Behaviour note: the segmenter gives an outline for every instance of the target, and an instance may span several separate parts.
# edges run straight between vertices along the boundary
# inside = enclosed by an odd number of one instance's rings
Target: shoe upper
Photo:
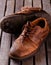
[[[19,57],[20,58],[31,55],[31,54],[36,52],[42,43],[42,42],[47,36],[49,32],[49,27],[46,19],[44,18],[39,18],[35,20],[26,24],[23,31],[20,36],[16,39],[10,50],[10,55],[12,55],[14,57]]]

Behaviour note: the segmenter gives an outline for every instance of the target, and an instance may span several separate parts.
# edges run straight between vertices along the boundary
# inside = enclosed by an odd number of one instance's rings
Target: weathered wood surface
[[[1,45],[1,54],[0,61],[0,65],[8,65],[9,58],[8,54],[9,54],[10,45],[11,41],[11,35],[7,33],[3,32],[2,34]],[[6,14],[4,15],[8,15],[12,13],[13,13],[13,8],[14,10],[13,6],[14,8],[14,0],[9,0],[8,2],[7,0],[7,3],[6,7],[7,5]]]
[[[51,34],[48,40],[44,42],[37,54],[34,56],[25,60],[17,62],[19,61],[15,60],[17,61],[10,59],[9,58],[9,54],[8,56],[10,48],[13,43],[15,39],[15,36],[4,32],[2,34],[1,42],[0,55],[0,65],[51,65],[51,44],[48,43],[51,43]],[[20,8],[24,6],[29,7],[33,7],[31,6],[35,7],[39,7],[42,8],[46,11],[51,15],[51,7],[50,0],[0,0],[0,20],[4,15],[6,15],[4,16],[9,15],[18,11],[22,9]],[[1,33],[0,32],[0,34],[1,34]]]
[[[0,19],[4,16],[5,10],[6,0],[0,0]],[[1,37],[1,28],[0,30],[0,39]]]
[[[22,9],[20,8],[23,7],[23,0],[16,0],[15,12],[17,12]]]
[[[24,6],[28,7],[32,7],[32,0],[27,1],[29,0],[25,0],[24,2]]]
[[[43,9],[46,10],[51,16],[51,7],[50,0],[42,0],[43,4]]]
[[[47,50],[48,54],[47,52],[48,57],[47,55],[48,65],[51,65],[51,32],[49,36],[49,37],[46,43],[47,45]],[[48,12],[50,16],[51,14],[51,7],[50,0],[44,0],[42,1],[43,3],[43,8],[46,12],[47,10],[47,14]]]
[[[33,0],[33,7],[40,7],[41,9],[41,0],[36,1],[38,0]]]

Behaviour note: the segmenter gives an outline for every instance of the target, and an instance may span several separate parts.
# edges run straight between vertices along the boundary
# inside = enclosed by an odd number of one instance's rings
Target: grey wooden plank
[[[24,6],[28,7],[32,7],[32,0],[25,0]]]
[[[45,55],[45,51],[44,47],[45,49],[44,43],[39,50],[35,57],[35,64],[38,65],[46,65],[46,60]]]
[[[47,46],[48,58],[48,65],[51,65],[51,31],[50,34],[47,40]],[[47,14],[48,12],[50,16],[51,14],[51,7],[50,0],[44,0],[42,1],[43,3],[43,8],[46,12],[47,10]]]
[[[23,61],[22,60],[22,65],[33,65],[33,57],[27,59]],[[28,7],[32,7],[32,0],[25,0],[24,6]]]
[[[51,16],[51,9],[50,0],[42,0],[43,4],[43,9],[49,13]]]
[[[36,1],[38,0],[33,0],[33,7],[40,7],[41,9],[41,0]]]
[[[16,0],[15,5],[15,13],[21,10],[21,7],[23,7],[23,0]],[[16,61],[11,59],[10,61],[10,65],[21,65],[21,62],[16,60]],[[12,44],[13,44],[15,40],[15,36],[13,34],[12,39]]]
[[[0,20],[4,15],[5,6],[6,0],[0,0]]]
[[[11,39],[9,34],[8,34],[4,32],[3,33],[1,43],[1,50],[0,55],[1,53],[0,58],[0,64],[3,65],[8,65],[8,57],[9,59],[8,54],[10,46],[10,39]]]
[[[9,55],[8,57],[9,52],[11,39],[11,35],[7,33],[3,32],[2,36],[1,45],[1,53],[0,57],[1,55],[0,60],[0,65],[8,65],[8,63]],[[6,14],[4,15],[8,15],[12,13],[13,13],[14,5],[14,0],[9,0],[11,1],[7,1],[7,7]],[[11,9],[10,10],[10,8],[11,8]],[[9,11],[8,12],[8,10],[9,10]]]
[[[17,12],[22,9],[20,8],[23,7],[23,0],[16,0],[16,5],[15,12]]]
[[[10,65],[20,65],[20,62],[12,60],[11,61]]]
[[[4,15],[5,6],[6,0],[0,0],[0,20]],[[1,28],[0,30],[0,39],[1,37]]]
[[[14,0],[8,0],[7,2],[7,6],[6,15],[5,16],[12,14],[14,11]]]
[[[45,46],[43,44],[41,49],[40,47],[41,50],[39,50],[35,57],[35,64],[38,65],[46,65],[46,61],[45,52]],[[33,0],[33,7],[40,7],[41,9],[41,0],[36,1],[38,0]],[[43,51],[42,52],[42,50],[43,50]]]

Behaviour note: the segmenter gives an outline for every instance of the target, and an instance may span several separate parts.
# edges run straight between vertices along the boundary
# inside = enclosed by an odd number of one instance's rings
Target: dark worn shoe
[[[20,34],[22,30],[23,25],[27,23],[27,21],[29,21],[34,20],[38,17],[33,14],[36,12],[38,12],[42,10],[39,8],[25,8],[20,11],[14,14],[7,16],[4,17],[0,20],[1,24],[1,29],[6,32],[9,33],[16,34]]]
[[[40,47],[43,41],[47,36],[49,32],[49,27],[46,19],[44,18],[39,18],[35,20],[26,24],[23,31],[20,36],[16,39],[10,50],[9,57],[10,55],[10,58],[21,60],[22,60],[31,56],[35,54]]]

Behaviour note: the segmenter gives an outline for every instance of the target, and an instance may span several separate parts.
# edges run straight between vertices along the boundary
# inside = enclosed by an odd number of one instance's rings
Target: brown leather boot
[[[35,20],[26,24],[24,29],[22,33],[15,41],[10,50],[10,55],[9,53],[10,58],[21,60],[22,60],[35,54],[40,47],[43,41],[47,36],[49,32],[49,27],[46,19],[44,18],[39,18]]]

